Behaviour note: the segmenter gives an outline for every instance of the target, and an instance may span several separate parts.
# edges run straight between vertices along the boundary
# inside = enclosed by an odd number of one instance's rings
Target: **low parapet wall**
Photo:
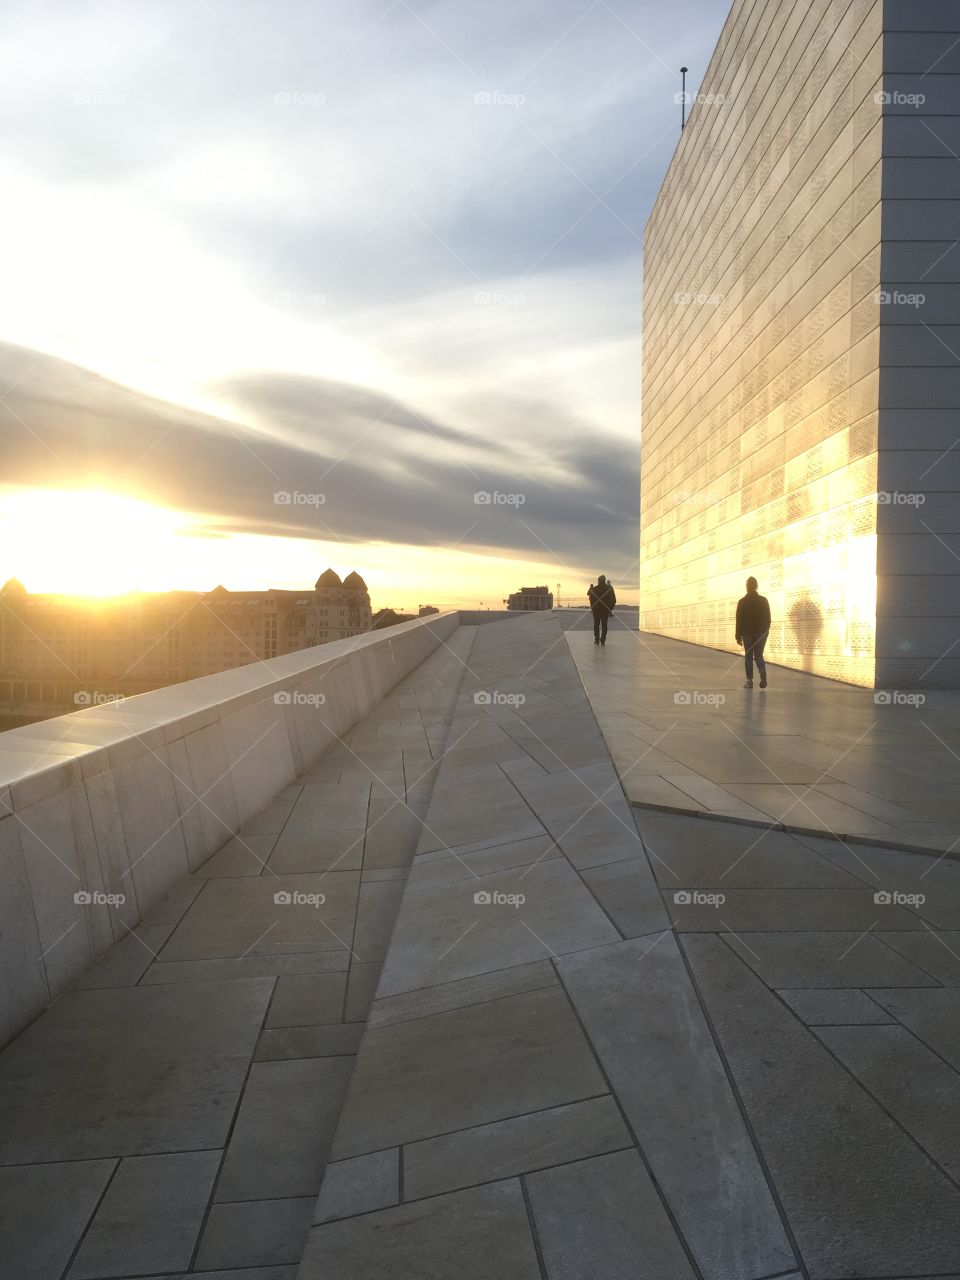
[[[162,899],[177,881],[198,867],[242,825],[419,664],[460,625],[458,613],[449,612],[205,677],[9,731],[0,736],[0,1043],[5,1042]]]

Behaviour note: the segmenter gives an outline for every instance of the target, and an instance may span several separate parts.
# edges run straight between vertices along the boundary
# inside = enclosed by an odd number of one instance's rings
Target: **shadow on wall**
[[[819,606],[810,596],[802,595],[789,607],[788,616],[795,635],[803,669],[808,672],[813,672],[813,660],[823,628],[823,616]]]

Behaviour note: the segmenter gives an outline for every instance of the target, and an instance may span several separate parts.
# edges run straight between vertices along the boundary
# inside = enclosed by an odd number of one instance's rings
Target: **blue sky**
[[[643,225],[678,138],[678,66],[688,64],[696,88],[727,11],[699,0],[453,2],[445,0],[357,0],[342,4],[198,0],[8,4],[0,21],[2,86],[8,129],[0,360],[2,499],[86,487],[180,512],[179,539],[216,538],[226,578],[241,576],[255,538],[302,582],[301,556],[331,557],[339,546],[351,564],[407,563],[419,589],[432,550],[453,582],[459,555],[464,574],[541,571],[551,582],[605,570],[628,586],[636,577]],[[277,509],[275,492],[322,489],[324,502]],[[522,502],[476,505],[476,491],[522,496]],[[385,572],[384,591],[403,581]]]

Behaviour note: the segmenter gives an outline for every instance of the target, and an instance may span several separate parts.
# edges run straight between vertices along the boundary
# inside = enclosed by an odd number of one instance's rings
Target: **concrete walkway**
[[[410,864],[474,631],[463,627],[292,786],[285,790],[0,1054],[0,1273],[14,1280],[82,1280],[200,1272],[226,1280],[291,1280],[300,1258],[329,1147]]]
[[[582,630],[568,635],[572,653],[629,799],[638,805],[782,826],[794,831],[827,834],[902,848],[960,851],[960,693],[865,690],[770,665],[770,688],[745,690],[742,658],[637,631],[617,630],[602,649]]]
[[[881,1280],[960,1277],[960,866],[954,860],[629,805],[599,725],[637,692],[614,668],[641,652],[639,638],[617,631],[604,651],[560,616],[540,615],[464,629],[193,877],[178,894],[0,1054],[0,1259],[16,1280],[107,1280],[204,1275],[210,1280],[546,1280]],[[651,657],[633,666],[634,684],[662,665]]]

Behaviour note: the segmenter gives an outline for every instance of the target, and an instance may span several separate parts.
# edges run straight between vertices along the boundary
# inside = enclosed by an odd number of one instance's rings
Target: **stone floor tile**
[[[268,863],[265,877],[282,876],[312,872],[343,871],[357,871],[362,865],[363,855],[364,827],[315,832],[284,832],[278,839]]]
[[[192,983],[177,987],[126,988],[67,993],[8,1046],[0,1058],[0,1164],[155,1153],[223,1146],[272,990],[270,978],[233,982],[226,1001],[221,983]]]
[[[355,1069],[335,1142],[333,1158],[340,1159],[601,1094],[606,1088],[588,1045],[562,992],[554,988],[507,997],[487,1004],[458,1009],[393,1025],[368,1029]]]
[[[278,977],[266,1022],[267,1028],[304,1027],[341,1021],[347,980],[346,972],[320,974],[296,975]]]
[[[661,900],[649,865],[645,859],[632,859],[602,866],[582,869],[581,875],[585,883],[614,924],[625,937],[636,937],[670,928],[669,918]]]
[[[313,1220],[315,1224],[385,1208],[399,1203],[399,1148],[371,1153],[327,1165]]]
[[[504,1280],[540,1280],[540,1271],[519,1181],[514,1179],[317,1226],[311,1229],[298,1280],[423,1280]]]
[[[204,880],[191,877],[180,881],[165,898],[144,915],[141,924],[145,926],[177,925],[204,886]]]
[[[759,1162],[674,938],[669,934],[619,943],[559,960],[560,975],[689,1247],[708,1280],[743,1280],[784,1270],[795,1262]],[[703,1212],[706,1205],[725,1205],[722,1216]]]
[[[869,933],[856,932],[752,932],[747,940],[725,934],[727,942],[763,980],[768,986],[775,988],[849,988],[879,985],[890,987],[923,987],[936,985],[932,978]]]
[[[362,1024],[342,1024],[336,1025],[302,1026],[266,1030],[261,1033],[254,1057],[254,1061],[272,1061],[303,1058],[353,1056],[357,1051],[363,1030]]]
[[[362,883],[360,887],[353,949],[363,963],[384,960],[404,890],[404,881],[391,880]]]
[[[253,953],[244,957],[176,962],[154,962],[140,980],[140,985],[173,984],[197,981],[228,981],[245,978],[346,971],[350,957],[346,947],[337,950],[263,955]]]
[[[817,1034],[860,1082],[955,1182],[960,1178],[960,1154],[956,1136],[960,1131],[960,1075],[904,1027],[892,1026],[824,1026],[817,1028]]]
[[[165,1271],[189,1267],[222,1154],[215,1150],[124,1158],[86,1234],[68,1275],[68,1280],[95,1280],[99,1277]]]
[[[278,839],[277,834],[236,836],[210,857],[193,874],[200,879],[227,876],[256,876],[261,874]]]
[[[117,1162],[111,1159],[25,1165],[0,1170],[0,1256],[4,1273],[14,1280],[50,1280],[61,1275],[97,1206]]]
[[[480,876],[527,866],[562,856],[560,849],[550,836],[537,836],[531,838],[501,843],[486,847],[465,846],[461,849],[443,850],[421,855],[415,859],[410,871],[408,884],[411,891],[461,880],[470,880]]]
[[[409,1144],[404,1147],[404,1198],[411,1200],[618,1150],[634,1145],[613,1097],[606,1096],[520,1116]]]
[[[926,929],[921,932],[907,932],[885,933],[878,931],[876,936],[884,943],[895,951],[904,956],[919,968],[946,986],[960,987],[960,930],[934,930]]]
[[[550,961],[542,960],[456,981],[450,981],[393,996],[384,996],[376,1000],[370,1013],[369,1026],[383,1026],[467,1006],[485,1003],[490,1000],[556,985],[558,979]]]
[[[209,881],[165,945],[160,955],[163,962],[238,957],[254,952],[263,954],[332,949],[344,946],[351,933],[359,876],[357,872],[335,872],[322,875],[291,875],[280,877],[239,878]],[[293,899],[293,895],[312,895],[322,894],[326,901],[317,907],[310,902]],[[276,899],[277,894],[290,895],[292,900]]]
[[[379,797],[372,800],[367,825],[363,856],[363,868],[392,867],[408,867],[423,830],[423,819],[403,801]]]
[[[342,829],[353,830],[366,828],[368,800],[364,797],[351,802],[327,803],[307,802],[302,799],[297,802],[284,827],[284,834],[297,834],[321,832]]]
[[[866,1276],[947,1272],[960,1266],[960,1234],[956,1229],[960,1205],[959,1192],[820,1043],[815,1033],[803,1026],[719,938],[695,935],[683,941],[717,1034],[811,1277]],[[861,1034],[883,1034],[887,1028],[861,1029]]]
[[[376,961],[367,963],[354,958],[350,966],[344,1015],[344,1020],[347,1024],[366,1020],[376,993],[382,970],[382,962]]]
[[[159,950],[175,926],[169,924],[151,926],[139,925],[106,952],[97,963],[83,973],[72,986],[77,990],[126,986],[134,986],[157,957]]]
[[[716,890],[708,890],[704,895],[702,886],[692,884],[663,892],[663,901],[674,927],[681,932],[718,932],[726,930],[736,934],[758,931],[849,931],[864,932],[881,926],[887,930],[916,929],[918,921],[917,912],[903,906],[876,904],[873,891],[867,888],[795,889],[732,888],[719,890],[725,901],[715,905],[710,899],[716,895]]]
[[[647,1171],[634,1148],[531,1174],[526,1180],[534,1219],[549,1280],[579,1280],[588,1275],[602,1276],[606,1280],[632,1280],[641,1275],[663,1280],[694,1280],[695,1272]]]
[[[856,989],[841,990],[812,988],[808,989],[783,990],[777,993],[806,1024],[816,1026],[831,1026],[887,1024],[894,1021],[866,992]]]
[[[488,875],[450,885],[424,888],[405,896],[395,928],[381,983],[382,996],[539,959],[610,942],[620,937],[615,928],[565,859],[550,859],[522,869]]]
[[[204,1273],[219,1268],[252,1268],[300,1262],[315,1202],[314,1195],[299,1198],[218,1204],[212,1205],[203,1233],[195,1267]]]
[[[252,1065],[215,1194],[216,1202],[269,1199],[316,1194],[346,1088],[353,1059],[343,1057],[256,1062]]]
[[[960,1071],[960,989],[929,988],[924,990],[870,990],[870,994],[890,1013],[916,1036],[941,1056],[956,1070]]]

